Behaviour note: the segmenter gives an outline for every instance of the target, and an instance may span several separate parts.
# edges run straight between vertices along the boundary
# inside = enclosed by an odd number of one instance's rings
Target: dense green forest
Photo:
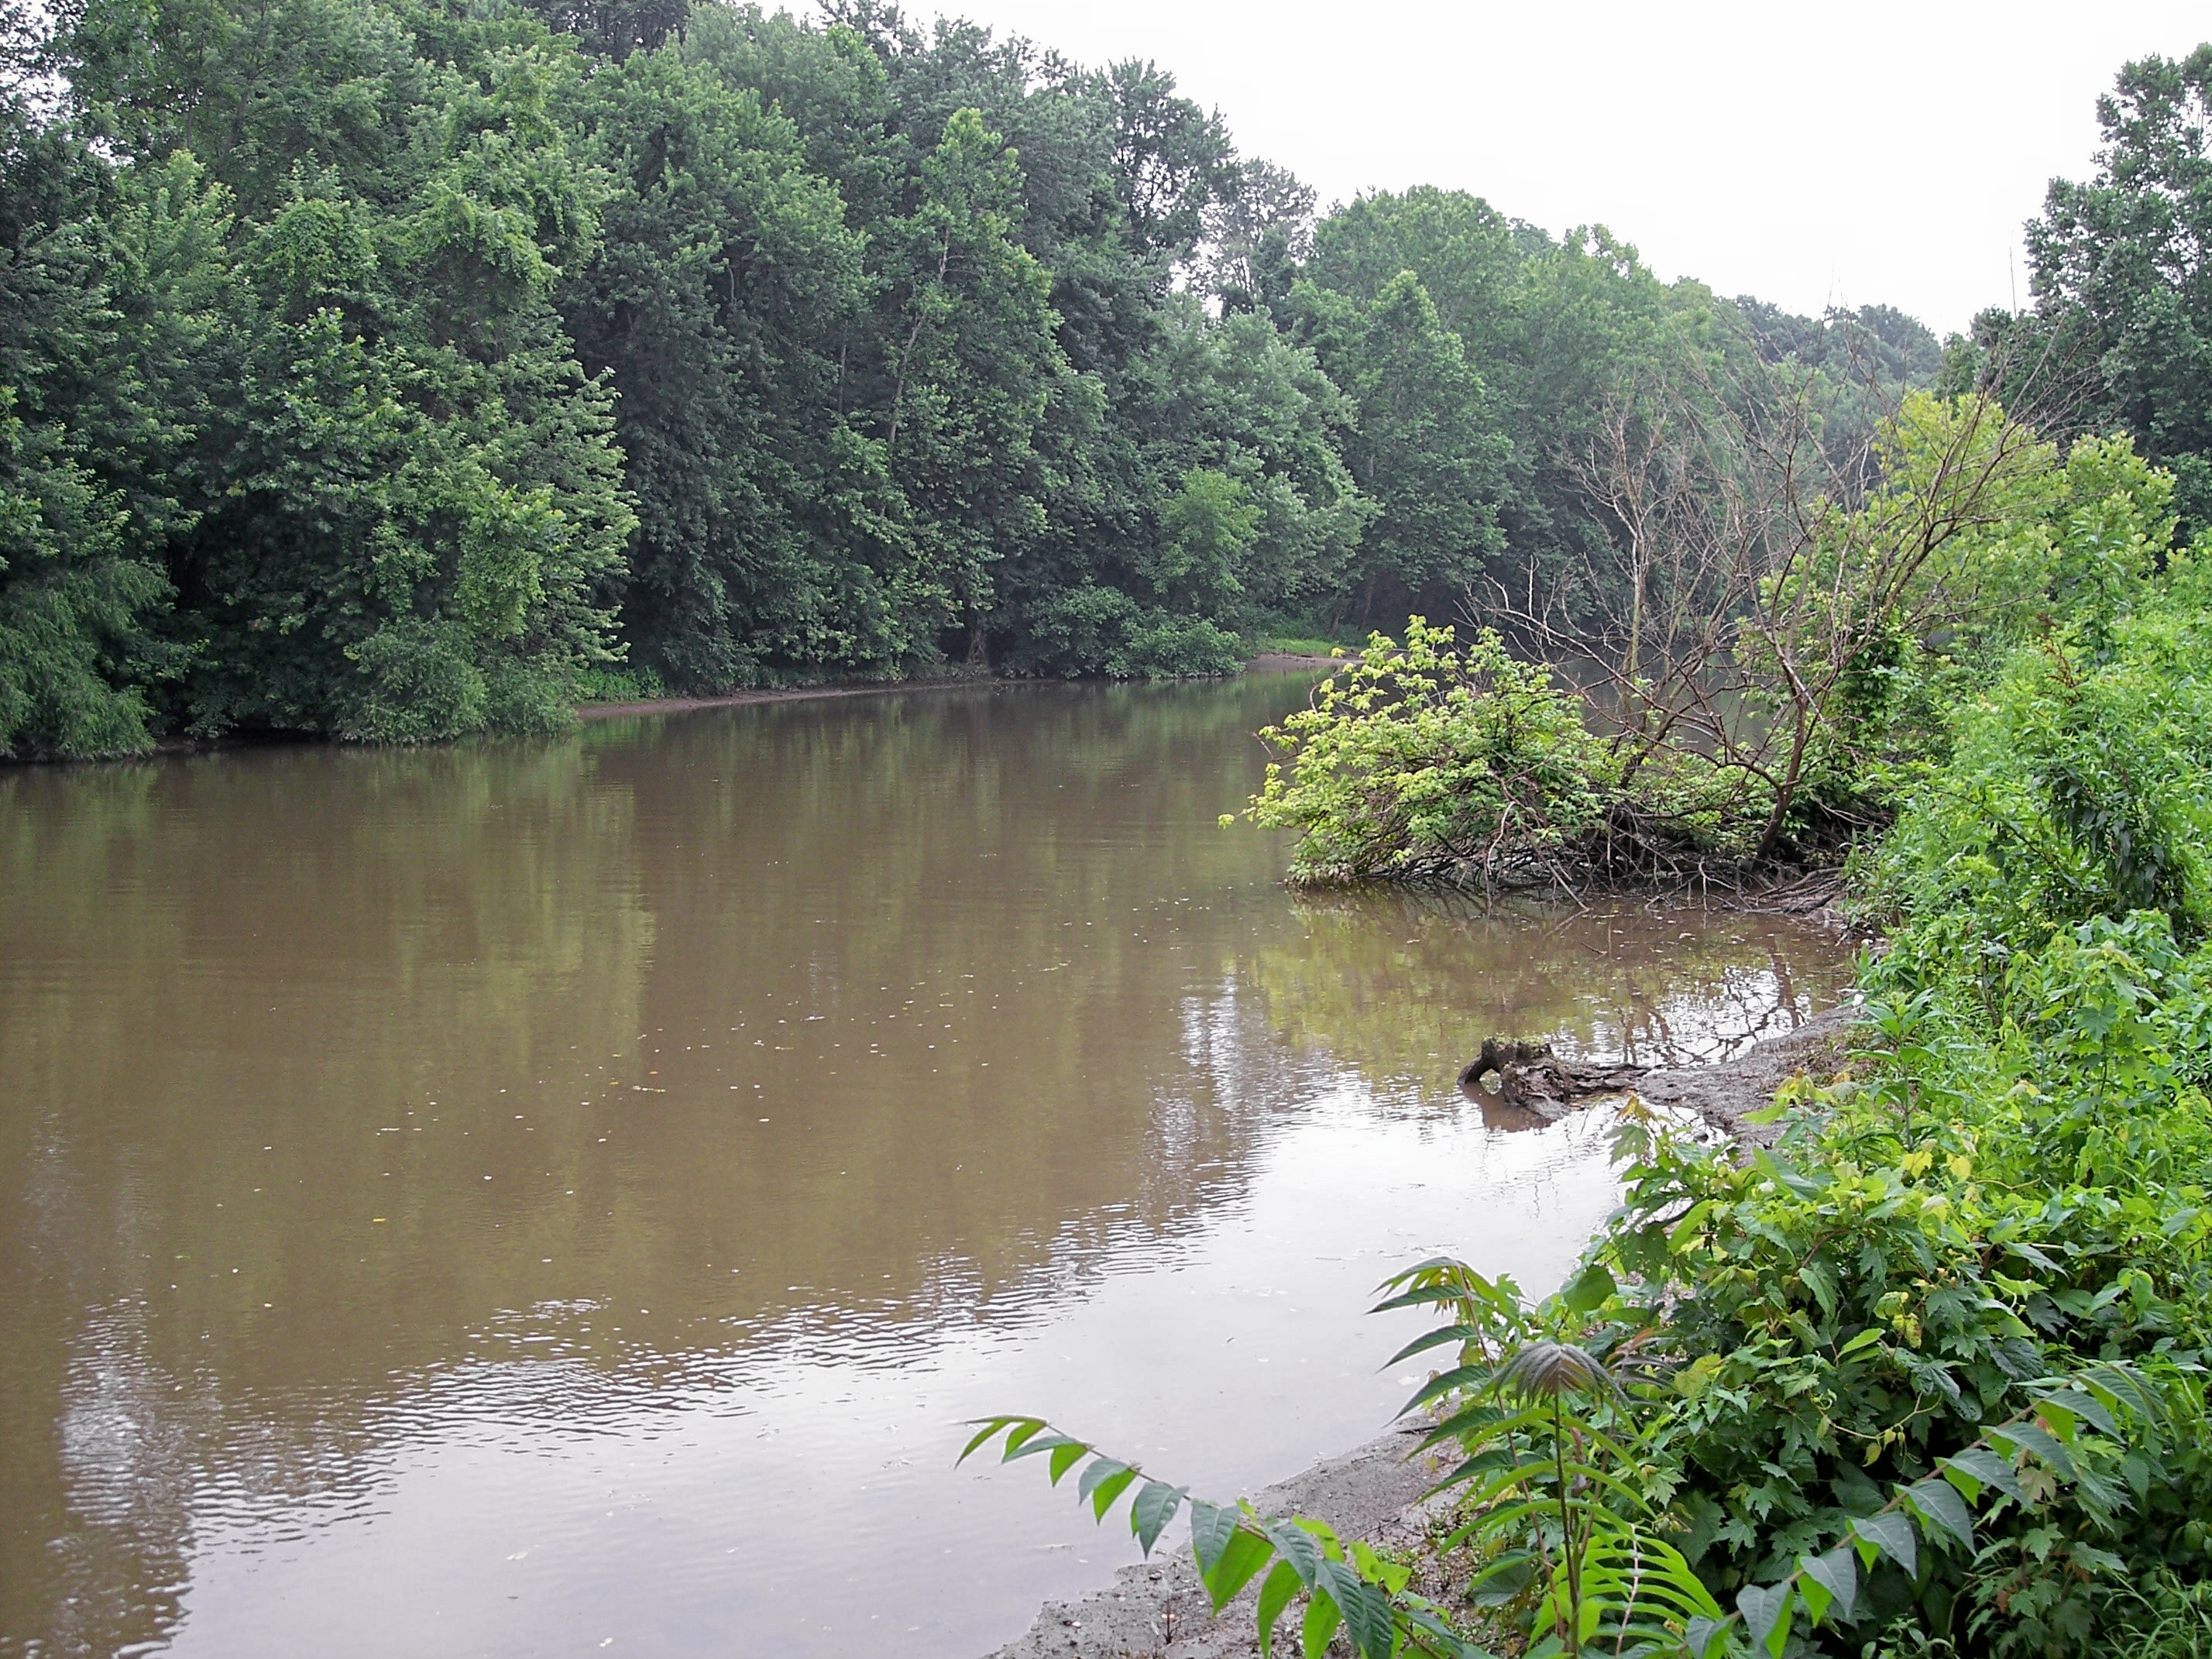
[[[1454,611],[1474,584],[1618,572],[1619,526],[1591,486],[1586,453],[1609,406],[1684,376],[1734,385],[1746,365],[1894,387],[1940,372],[1935,337],[1892,310],[1810,320],[1657,278],[1602,230],[1551,236],[1459,191],[1367,195],[1316,220],[1313,193],[1277,167],[1238,155],[1226,129],[1149,63],[1090,69],[963,23],[922,30],[872,0],[839,0],[823,23],[720,3],[584,7],[478,0],[86,0],[59,16],[9,0],[0,159],[0,754],[95,755],[141,750],[159,735],[264,729],[399,741],[560,724],[579,696],[910,674],[954,663],[1026,674],[1223,672],[1265,632],[1338,633]]]

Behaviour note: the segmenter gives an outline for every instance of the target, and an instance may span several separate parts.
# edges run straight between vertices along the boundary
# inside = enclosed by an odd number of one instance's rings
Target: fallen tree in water
[[[1650,1068],[1632,1063],[1598,1063],[1561,1059],[1548,1044],[1492,1038],[1486,1039],[1476,1056],[1461,1070],[1457,1081],[1462,1093],[1475,1100],[1492,1093],[1506,1105],[1552,1116],[1542,1108],[1566,1109],[1601,1096],[1621,1094],[1641,1081]]]
[[[1845,1038],[1856,1011],[1849,1006],[1829,1009],[1792,1030],[1758,1042],[1737,1058],[1715,1062],[1658,1066],[1621,1061],[1563,1060],[1547,1044],[1488,1038],[1457,1075],[1462,1094],[1488,1107],[1494,1102],[1524,1114],[1528,1125],[1557,1121],[1602,1098],[1628,1096],[1694,1117],[1747,1148],[1770,1144],[1777,1127],[1765,1116],[1780,1089],[1795,1077],[1828,1081],[1845,1068]]]

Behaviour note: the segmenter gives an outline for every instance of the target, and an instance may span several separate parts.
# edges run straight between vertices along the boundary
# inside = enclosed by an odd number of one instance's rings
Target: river
[[[1613,1201],[1601,1114],[1518,1131],[1455,1091],[1454,1072],[1485,1035],[1550,1036],[1572,1053],[1660,1059],[1719,1054],[1832,1001],[1847,967],[1827,937],[1777,920],[1627,906],[1552,913],[1402,895],[1309,901],[1282,889],[1283,838],[1215,821],[1255,787],[1264,757],[1251,733],[1304,698],[1302,679],[1257,677],[1200,687],[975,687],[605,720],[561,738],[407,751],[254,746],[120,766],[0,772],[0,1656],[36,1656],[886,1655],[971,1659],[1135,1556],[1124,1528],[1097,1529],[1030,1464],[953,1469],[965,1418],[1030,1409],[1215,1498],[1250,1491],[1375,1434],[1413,1381],[1377,1369],[1420,1325],[1363,1313],[1389,1271],[1446,1249],[1548,1290]]]

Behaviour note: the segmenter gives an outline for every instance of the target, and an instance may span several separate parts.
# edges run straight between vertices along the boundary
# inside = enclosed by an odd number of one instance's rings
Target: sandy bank
[[[1048,1602],[1028,1633],[990,1656],[995,1659],[1257,1659],[1252,1609],[1257,1589],[1250,1588],[1215,1620],[1184,1542],[1179,1536],[1147,1562],[1121,1570],[1110,1586],[1073,1603]],[[1429,1529],[1420,1496],[1445,1467],[1433,1456],[1413,1459],[1417,1433],[1393,1431],[1341,1456],[1325,1461],[1257,1495],[1254,1500],[1265,1514],[1302,1513],[1327,1521],[1346,1538],[1402,1547],[1415,1544]],[[1778,1133],[1778,1126],[1750,1123],[1747,1116],[1768,1106],[1783,1082],[1802,1072],[1825,1077],[1840,1067],[1853,1010],[1844,1006],[1815,1017],[1796,1030],[1767,1040],[1732,1062],[1647,1072],[1633,1085],[1642,1097],[1695,1114],[1746,1144],[1765,1145]]]

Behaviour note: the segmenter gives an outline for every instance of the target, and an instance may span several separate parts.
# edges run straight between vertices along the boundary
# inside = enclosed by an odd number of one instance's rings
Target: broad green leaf
[[[1240,1513],[1236,1509],[1195,1499],[1191,1501],[1191,1535],[1194,1560],[1202,1576],[1209,1572],[1239,1528]]]
[[[1840,1609],[1838,1622],[1849,1622],[1854,1611],[1857,1586],[1858,1565],[1850,1544],[1844,1543],[1819,1556],[1800,1557],[1800,1566],[1807,1580],[1820,1586]],[[1815,1609],[1814,1615],[1816,1623],[1822,1615],[1822,1610]]]
[[[1571,1310],[1580,1313],[1592,1312],[1616,1292],[1617,1285],[1613,1274],[1601,1262],[1593,1261],[1587,1264],[1577,1276],[1558,1293],[1559,1300]]]
[[[1216,1613],[1263,1567],[1276,1557],[1273,1547],[1266,1538],[1247,1528],[1238,1528],[1204,1580]]]
[[[1811,1291],[1824,1314],[1832,1318],[1838,1309],[1838,1293],[1834,1269],[1825,1262],[1814,1259],[1805,1263],[1799,1271],[1799,1278]]]
[[[1161,1533],[1180,1507],[1188,1488],[1173,1487],[1156,1480],[1148,1480],[1139,1490],[1133,1504],[1130,1516],[1132,1530],[1147,1558]]]
[[[1746,1586],[1738,1591],[1736,1600],[1754,1650],[1762,1646],[1778,1659],[1788,1637],[1794,1590],[1788,1583],[1774,1586]]]
[[[2049,1255],[2026,1241],[2012,1240],[2004,1244],[2006,1249],[2042,1273],[2056,1275],[2062,1271]]]
[[[1309,1601],[1303,1622],[1302,1645],[1304,1659],[1323,1659],[1330,1640],[1341,1620],[1341,1613],[1335,1600],[1317,1587]]]
[[[1905,1500],[1923,1520],[1952,1537],[1970,1552],[1973,1547],[1972,1516],[1962,1498],[1954,1487],[1943,1480],[1930,1476],[1905,1489]]]
[[[1319,1572],[1322,1586],[1336,1604],[1357,1650],[1365,1659],[1390,1659],[1395,1635],[1389,1598],[1380,1587],[1363,1581],[1351,1567],[1342,1562],[1325,1561]]]
[[[988,1419],[973,1419],[982,1425],[964,1447],[955,1464],[964,1462],[966,1459],[1010,1424],[1022,1420],[1015,1418],[999,1417]]]
[[[1312,1534],[1294,1524],[1270,1522],[1265,1527],[1267,1536],[1294,1573],[1302,1587],[1310,1589],[1316,1581],[1321,1562],[1325,1559],[1322,1547]]]
[[[2011,1462],[1987,1448],[1973,1448],[1941,1461],[1942,1472],[1955,1485],[1959,1485],[1969,1502],[1978,1498],[1982,1487],[1993,1488],[2027,1505]]]
[[[2163,1421],[2165,1413],[2155,1391],[2146,1386],[2133,1367],[2119,1363],[2105,1363],[2093,1367],[2073,1380],[2104,1401],[2108,1407],[2121,1407],[2155,1424]]]
[[[1088,1446],[1065,1435],[1049,1433],[1024,1437],[1018,1446],[1011,1446],[1002,1462],[1011,1462],[1019,1458],[1048,1452],[1058,1453],[1073,1448],[1074,1455],[1078,1456],[1090,1449]]]
[[[1808,1575],[1804,1569],[1807,1558],[1800,1556],[1798,1571],[1792,1580],[1805,1604],[1809,1621],[1817,1627],[1834,1599],[1832,1592],[1820,1580]]]
[[[1687,1620],[1685,1628],[1685,1641],[1692,1659],[1723,1659],[1728,1649],[1729,1620],[1698,1616]]]
[[[1046,1430],[1048,1425],[1042,1419],[1017,1419],[1017,1425],[1006,1436],[1002,1462],[1010,1462],[1019,1454],[1021,1448],[1031,1439]]]
[[[1138,1477],[1138,1472],[1127,1465],[1101,1459],[1086,1468],[1079,1484],[1079,1497],[1088,1497],[1091,1503],[1096,1518],[1101,1520],[1117,1498]]]
[[[1091,1449],[1082,1442],[1066,1440],[1053,1450],[1048,1462],[1050,1484],[1056,1486],[1059,1481],[1076,1462]]]
[[[1537,1557],[1527,1548],[1505,1552],[1490,1563],[1467,1584],[1465,1594],[1473,1604],[1487,1607],[1501,1606],[1519,1595],[1534,1578]]]
[[[1858,1552],[1865,1564],[1871,1565],[1877,1553],[1889,1556],[1911,1577],[1917,1575],[1917,1537],[1910,1518],[1893,1510],[1855,1519],[1851,1524],[1853,1534],[1859,1540]]]
[[[2118,1426],[2104,1403],[2086,1390],[2069,1389],[2057,1393],[2035,1396],[2037,1406],[2047,1409],[2054,1407],[2067,1413],[2087,1419],[2105,1433],[2116,1438],[2122,1437]]]
[[[2024,1422],[2006,1425],[2003,1428],[1991,1431],[1988,1437],[1994,1443],[2024,1448],[2035,1455],[2062,1475],[2069,1479],[2075,1475],[2075,1467],[2070,1455],[2057,1439],[2039,1425]]]
[[[1392,1595],[1403,1591],[1411,1581],[1412,1569],[1409,1565],[1387,1560],[1366,1541],[1355,1540],[1350,1547],[1350,1557],[1359,1577],[1364,1582],[1379,1586]]]
[[[1262,1583],[1257,1603],[1256,1620],[1262,1659],[1270,1655],[1272,1633],[1282,1613],[1301,1589],[1301,1580],[1288,1560],[1279,1562]]]

